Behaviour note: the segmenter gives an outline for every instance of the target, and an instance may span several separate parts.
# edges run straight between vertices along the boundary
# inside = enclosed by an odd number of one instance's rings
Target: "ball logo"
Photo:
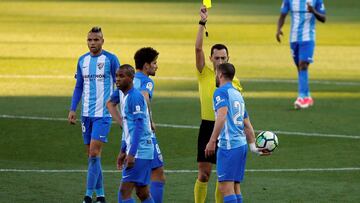
[[[146,88],[150,90],[151,92],[153,88],[153,84],[150,82],[149,81],[146,85]]]

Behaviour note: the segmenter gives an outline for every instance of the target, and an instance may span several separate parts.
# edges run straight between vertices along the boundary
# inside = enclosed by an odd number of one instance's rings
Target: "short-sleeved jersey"
[[[134,158],[145,159],[153,159],[154,147],[151,136],[152,134],[150,123],[149,115],[146,102],[144,97],[139,91],[133,88],[128,91],[126,95],[122,94],[121,90],[115,90],[111,96],[110,101],[116,104],[120,104],[120,112],[123,120],[123,130],[122,139],[125,140],[127,153],[128,154],[132,144],[136,125],[135,122],[137,119],[141,119],[144,130],[140,137],[138,148]]]
[[[114,55],[104,50],[100,54],[96,56],[92,56],[88,53],[80,57],[78,61],[77,70],[76,76],[77,82],[83,89],[82,94],[82,116],[89,117],[111,117],[106,107],[106,103],[114,89],[115,78],[115,74],[116,70],[120,65],[118,58]]]
[[[218,88],[214,93],[213,99],[215,112],[217,114],[217,110],[223,107],[227,107],[228,111],[227,110],[226,120],[223,128],[222,129],[218,138],[219,142],[218,143],[218,147],[225,149],[232,149],[237,148],[247,143],[245,134],[244,129],[244,119],[248,117],[245,108],[245,103],[242,96],[240,92],[235,89],[230,82]]]
[[[141,91],[145,91],[148,92],[150,100],[152,99],[153,92],[154,88],[154,83],[152,79],[143,73],[141,72],[136,72],[135,75],[133,82],[135,88],[139,90],[141,93]]]
[[[283,0],[281,8],[281,14],[287,14],[290,10],[291,16],[290,42],[315,41],[315,25],[316,19],[313,13],[310,13],[307,8],[307,1],[320,13],[325,14],[325,8],[322,0]]]
[[[215,75],[214,69],[209,68],[206,64],[201,73],[198,71],[196,71],[197,73],[198,82],[200,99],[201,113],[201,119],[204,120],[214,121],[215,120],[212,97],[216,88]],[[236,77],[234,77],[233,82],[234,87],[239,91],[243,91],[239,81]]]

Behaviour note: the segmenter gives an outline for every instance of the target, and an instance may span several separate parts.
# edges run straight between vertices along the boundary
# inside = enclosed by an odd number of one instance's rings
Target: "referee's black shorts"
[[[217,145],[216,148],[215,154],[209,157],[205,157],[205,149],[207,144],[210,139],[214,126],[215,121],[202,120],[201,123],[199,131],[198,140],[197,162],[209,162],[215,164],[216,164],[216,157]]]

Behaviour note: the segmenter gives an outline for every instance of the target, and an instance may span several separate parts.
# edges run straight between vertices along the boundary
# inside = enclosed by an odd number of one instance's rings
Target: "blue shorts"
[[[136,184],[138,186],[145,186],[150,184],[151,172],[151,161],[153,160],[147,159],[137,159],[136,157],[134,167],[130,168],[131,169],[125,168],[122,172],[122,182],[132,182]]]
[[[303,42],[294,42],[290,43],[291,53],[294,61],[296,65],[300,65],[299,64],[300,61],[304,61],[310,63],[314,62],[313,61],[314,47],[315,49],[315,42],[313,41],[305,41]]]
[[[238,183],[242,182],[244,176],[246,159],[247,151],[247,145],[243,145],[243,146],[233,149],[228,150],[220,148],[218,148],[217,155],[217,166],[216,164],[218,180],[220,182],[229,181]]]
[[[82,129],[84,144],[90,144],[91,139],[96,140],[98,140],[105,143],[109,141],[108,140],[107,138],[110,131],[111,124],[112,122],[112,118],[110,117],[84,117],[83,115],[81,126],[82,124]]]
[[[154,146],[154,158],[151,163],[151,169],[153,170],[163,166],[164,165],[163,158],[163,157],[160,150],[159,146],[157,142],[156,137],[153,137],[152,139]]]

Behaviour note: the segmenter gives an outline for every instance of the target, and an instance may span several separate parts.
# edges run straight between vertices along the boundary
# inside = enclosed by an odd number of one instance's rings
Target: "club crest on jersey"
[[[97,67],[100,71],[104,66],[104,63],[97,63]]]

